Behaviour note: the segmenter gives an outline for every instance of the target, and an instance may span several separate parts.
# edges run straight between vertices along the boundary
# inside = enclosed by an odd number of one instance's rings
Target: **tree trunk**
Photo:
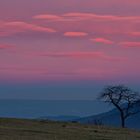
[[[121,114],[121,127],[124,128],[125,128],[125,119],[122,111]]]

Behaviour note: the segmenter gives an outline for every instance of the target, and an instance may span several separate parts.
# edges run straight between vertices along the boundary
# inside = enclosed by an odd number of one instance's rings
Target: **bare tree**
[[[121,122],[121,126],[124,128],[125,126],[125,122],[127,118],[140,112],[140,96],[138,92],[135,92],[133,91],[127,87],[123,85],[119,85],[115,86],[108,86],[104,89],[99,98],[104,100],[104,101],[109,103],[115,106],[120,113]]]

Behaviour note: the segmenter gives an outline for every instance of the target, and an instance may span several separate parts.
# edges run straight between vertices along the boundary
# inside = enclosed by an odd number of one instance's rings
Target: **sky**
[[[94,99],[99,91],[106,85],[111,84],[125,84],[139,91],[140,75],[140,24],[140,0],[0,0],[0,98],[39,99]]]

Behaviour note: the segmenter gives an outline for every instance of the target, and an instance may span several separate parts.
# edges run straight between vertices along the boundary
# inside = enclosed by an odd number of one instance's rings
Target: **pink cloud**
[[[67,13],[63,15],[64,17],[69,18],[67,17],[72,18],[74,19],[72,20],[76,19],[77,21],[77,19],[82,20],[89,20],[94,19],[92,20],[99,19],[105,19],[103,20],[107,19],[111,20],[109,19],[117,19],[113,17],[115,16],[105,16],[99,15],[92,13]]]
[[[39,73],[46,72],[47,74],[48,70],[49,69],[43,68],[45,69],[41,68],[35,68],[21,67],[16,66],[14,67],[10,67],[6,66],[8,67],[0,67],[0,71],[8,71],[13,72],[11,71],[15,72],[19,71],[17,72],[30,72],[28,73],[32,72],[36,72]]]
[[[109,15],[100,15],[92,13],[67,13],[62,16],[67,17],[72,17],[70,18],[74,17],[78,19],[87,20],[87,19],[100,20],[107,20],[112,21],[123,20],[127,20],[132,21],[130,20],[140,21],[140,16],[123,16]]]
[[[129,33],[130,35],[135,36],[140,36],[140,32],[137,31],[136,33],[136,31],[134,32]]]
[[[121,46],[131,48],[140,48],[140,42],[123,42],[119,43]]]
[[[103,14],[105,15],[92,13],[85,12],[87,13],[81,12],[70,12],[72,13],[67,13],[59,15],[45,14],[44,14],[33,16],[33,18],[38,19],[50,20],[59,21],[76,21],[80,20],[78,21],[85,20],[92,20],[107,21],[129,21],[134,22],[132,21],[139,22],[140,20],[140,16],[119,16],[115,15]]]
[[[40,54],[42,56],[57,57],[65,57],[80,58],[97,58],[104,57],[104,53],[100,52],[49,52]]]
[[[1,31],[0,36],[5,36],[12,35],[18,33],[31,31],[40,32],[45,32],[49,33],[47,32],[52,33],[57,31],[51,28],[41,26],[29,23],[18,21],[13,21],[11,22],[0,22],[0,27]]]
[[[73,37],[80,37],[87,36],[89,34],[85,32],[66,32],[65,31],[64,36]]]
[[[68,36],[73,36],[73,35],[77,36],[75,34],[70,32],[70,33],[67,31],[77,31],[77,26],[78,28],[78,30],[83,32],[93,34],[93,33],[98,35],[99,36],[107,35],[104,37],[106,38],[111,35],[111,36],[113,39],[115,35],[129,35],[126,33],[131,32],[136,32],[139,28],[140,16],[134,16],[130,15],[126,16],[123,15],[123,16],[112,14],[99,14],[91,12],[90,13],[86,12],[69,12],[71,13],[57,14],[52,14],[54,15],[48,14],[44,14],[35,16],[37,20],[38,19],[44,19],[45,22],[50,25],[56,28],[58,31],[63,32]],[[42,20],[38,20],[38,22],[42,22]],[[138,36],[138,33],[134,33],[134,34]],[[107,42],[110,43],[112,42]]]
[[[114,42],[110,40],[103,38],[96,38],[94,39],[89,39],[92,41],[98,43],[109,44],[113,44]]]
[[[83,59],[96,59],[94,60],[99,59],[113,61],[121,60],[125,60],[125,58],[117,57],[113,57],[108,55],[103,52],[98,51],[90,52],[84,52],[78,51],[76,52],[46,52],[34,53],[30,54],[33,56],[34,55],[48,57],[52,57],[56,58],[54,57],[61,58],[68,58]]]
[[[18,28],[22,30],[30,30],[44,32],[55,32],[55,30],[51,28],[44,27],[32,24],[18,21],[14,22],[8,22],[4,25],[11,27],[15,27]]]
[[[9,49],[7,50],[15,48],[15,46],[6,44],[0,44],[0,50],[6,50]]]
[[[103,56],[103,53],[101,52],[47,52],[45,53],[39,53],[37,54],[41,56],[56,57],[72,57],[77,58],[79,57],[82,58],[80,57],[85,58],[98,57]]]
[[[63,17],[55,15],[49,14],[41,14],[43,15],[37,15],[32,17],[35,19],[39,19],[46,20],[59,21],[63,19]]]

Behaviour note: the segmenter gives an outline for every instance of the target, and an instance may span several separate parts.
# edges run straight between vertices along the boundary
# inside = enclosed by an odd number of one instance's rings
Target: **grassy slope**
[[[96,126],[84,125],[73,123],[63,123],[53,122],[45,121],[47,122],[41,121],[28,120],[12,119],[0,119],[0,140],[140,140],[140,133],[138,132],[132,131],[125,129],[118,129],[103,127]]]

